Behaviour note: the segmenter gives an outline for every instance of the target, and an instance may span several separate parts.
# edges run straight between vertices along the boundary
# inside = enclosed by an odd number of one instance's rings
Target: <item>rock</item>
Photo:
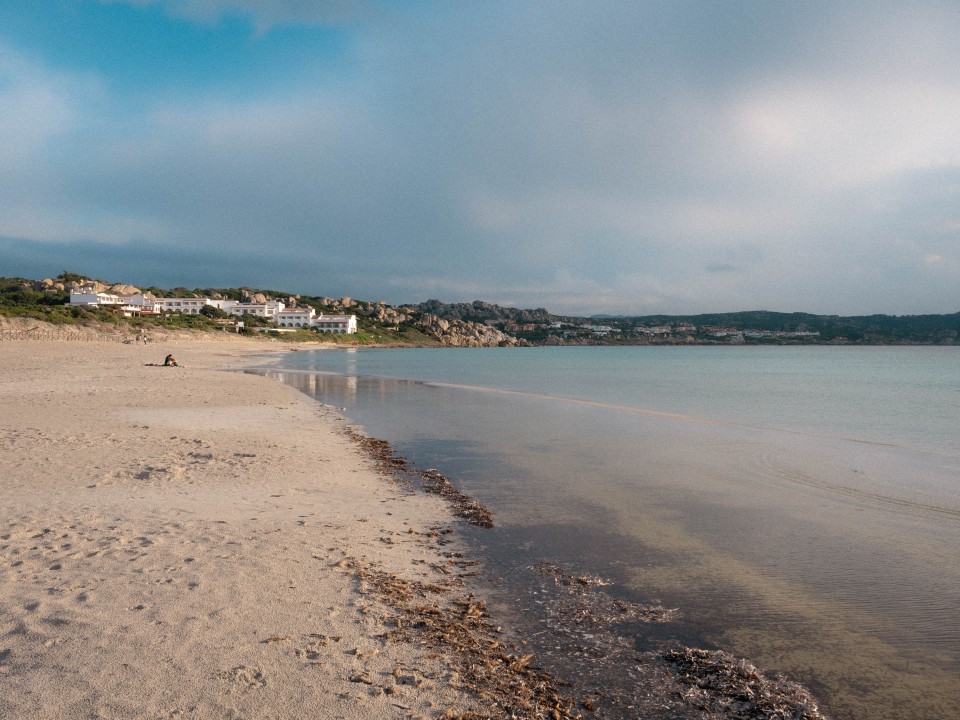
[[[518,344],[517,339],[483,323],[463,320],[447,320],[431,314],[422,314],[416,321],[416,325],[426,334],[433,337],[444,345],[459,347],[488,347],[513,346]]]
[[[95,293],[103,292],[107,292],[109,288],[107,285],[101,282],[92,280],[87,280],[85,281],[70,281],[68,285],[68,289],[74,289],[79,290],[80,288],[91,287]]]
[[[268,300],[267,296],[262,293],[252,293],[245,289],[242,292],[241,302],[247,303],[258,304],[266,303]]]
[[[33,283],[29,286],[35,290],[47,293],[55,293],[59,291],[64,291],[66,288],[63,282],[59,282],[49,278],[47,278]]]

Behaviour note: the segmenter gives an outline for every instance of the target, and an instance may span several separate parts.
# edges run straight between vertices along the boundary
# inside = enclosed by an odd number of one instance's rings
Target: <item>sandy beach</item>
[[[487,606],[490,579],[458,538],[458,524],[489,525],[487,511],[434,470],[412,468],[386,445],[348,425],[338,412],[267,376],[236,371],[298,348],[275,342],[198,335],[163,338],[148,345],[93,340],[0,342],[0,502],[0,678],[3,688],[0,718],[383,718],[467,720],[490,718],[668,717],[672,718],[765,717],[776,710],[812,720],[822,718],[806,691],[790,683],[768,680],[748,664],[726,654],[685,648],[639,654],[611,629],[622,621],[663,622],[664,611],[607,597],[596,578],[565,575],[559,568],[541,568],[560,636],[589,632],[606,649],[555,676]],[[632,678],[625,695],[608,684],[611,673]],[[181,367],[157,366],[171,352]]]
[[[227,340],[140,345],[98,342],[1,342],[0,421],[0,676],[4,688],[1,718],[402,718],[455,717],[477,708],[477,701],[460,685],[448,659],[425,643],[396,641],[398,612],[369,586],[380,577],[420,590],[425,605],[455,596],[463,563],[456,563],[453,541],[440,525],[453,522],[444,501],[397,485],[344,431],[335,412],[270,379],[220,370],[248,363],[251,352],[278,349],[277,344]],[[150,367],[172,352],[184,367]]]

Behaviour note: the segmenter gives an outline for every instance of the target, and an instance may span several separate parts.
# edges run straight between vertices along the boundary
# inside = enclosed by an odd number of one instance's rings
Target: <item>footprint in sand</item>
[[[295,648],[295,655],[301,659],[313,662],[319,661],[324,655],[324,650],[328,645],[328,639],[325,635],[312,634],[307,637],[307,642],[305,642],[303,647],[299,647]]]
[[[219,678],[228,682],[241,689],[250,690],[257,689],[266,686],[267,681],[260,668],[254,667],[249,667],[241,665],[234,668],[228,671],[223,671],[218,674]]]

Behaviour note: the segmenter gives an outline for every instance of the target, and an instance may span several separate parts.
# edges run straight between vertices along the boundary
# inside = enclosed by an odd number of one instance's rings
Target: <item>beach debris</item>
[[[371,438],[353,427],[347,426],[343,431],[374,459],[381,473],[392,476],[399,482],[410,485],[416,480],[425,492],[440,495],[449,503],[455,516],[474,526],[486,528],[493,528],[493,516],[490,510],[458,489],[449,479],[436,469],[417,469],[405,458],[396,454],[388,442],[377,438]]]
[[[750,663],[722,651],[681,647],[665,651],[661,656],[677,673],[680,679],[689,688],[682,693],[686,701],[710,713],[716,713],[725,718],[740,720],[825,720],[814,699],[805,688],[780,676],[772,678],[766,676]]]
[[[440,495],[450,503],[454,510],[454,514],[463,519],[469,524],[479,527],[488,528],[493,527],[493,515],[487,508],[458,489],[441,473],[434,468],[420,471],[412,471],[418,474],[426,492]]]
[[[565,621],[569,625],[595,628],[609,626],[626,621],[636,621],[644,623],[663,623],[671,621],[679,610],[665,608],[659,604],[639,604],[615,597],[600,589],[613,583],[597,576],[571,574],[556,564],[544,561],[531,566],[532,570],[541,576],[552,580],[558,592],[552,593],[550,612],[554,618]]]
[[[475,694],[490,712],[458,714],[450,711],[440,716],[460,720],[492,720],[496,718],[525,718],[531,720],[569,720],[582,717],[578,704],[567,696],[564,684],[537,666],[533,653],[501,637],[501,629],[489,619],[485,601],[462,591],[462,581],[456,578],[430,583],[407,580],[377,568],[361,560],[348,559],[348,565],[360,581],[363,591],[375,594],[393,613],[389,628],[382,637],[386,642],[413,642],[451,663],[450,684]],[[398,684],[418,685],[416,675],[402,668],[396,668],[393,674]]]
[[[398,471],[402,473],[406,470],[408,463],[406,459],[396,454],[387,441],[376,438],[369,437],[354,427],[346,426],[344,429],[345,433],[376,461],[381,471],[389,474]],[[398,479],[403,480],[402,474]]]
[[[600,576],[588,574],[552,562],[542,561],[519,569],[528,587],[527,599],[518,617],[513,620],[529,651],[535,652],[541,664],[548,672],[571,681],[570,694],[581,698],[581,708],[593,717],[614,720],[642,717],[669,717],[674,720],[706,720],[706,716],[678,695],[683,687],[655,652],[639,652],[636,642],[653,626],[660,626],[674,619],[677,612],[658,603],[647,604],[632,602],[617,595],[614,583]]]
[[[349,558],[335,565],[355,572],[365,591],[375,593],[394,613],[391,628],[381,636],[387,641],[416,642],[451,662],[450,684],[476,694],[489,710],[482,713],[448,710],[440,716],[449,720],[491,720],[501,718],[558,719],[593,717],[615,720],[640,717],[668,717],[687,720],[827,720],[806,688],[782,678],[769,679],[747,662],[724,653],[690,648],[639,651],[636,643],[645,633],[642,628],[671,622],[679,611],[654,604],[633,603],[606,589],[612,583],[598,576],[578,573],[546,561],[528,567],[542,583],[532,594],[541,626],[526,628],[527,638],[518,642],[503,639],[502,630],[489,619],[485,602],[462,592],[465,573],[454,576],[443,565],[429,564],[445,578],[432,584],[409,581]],[[417,470],[385,442],[348,427],[346,431],[376,462],[380,471],[401,483],[439,495],[449,502],[455,515],[471,525],[487,528],[494,526],[491,511],[456,488],[438,469]],[[433,528],[422,537],[443,546],[449,528]]]
[[[290,641],[292,639],[288,636],[275,636],[264,639],[260,642],[263,644],[270,644],[286,642]]]
[[[370,685],[374,683],[373,679],[365,672],[351,674],[349,678],[350,682],[359,683]]]

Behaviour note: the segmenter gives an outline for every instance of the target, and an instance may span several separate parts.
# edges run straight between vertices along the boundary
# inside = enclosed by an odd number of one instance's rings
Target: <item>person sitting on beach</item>
[[[165,357],[163,365],[166,366],[178,366],[178,363],[172,355],[173,354],[169,354]]]

